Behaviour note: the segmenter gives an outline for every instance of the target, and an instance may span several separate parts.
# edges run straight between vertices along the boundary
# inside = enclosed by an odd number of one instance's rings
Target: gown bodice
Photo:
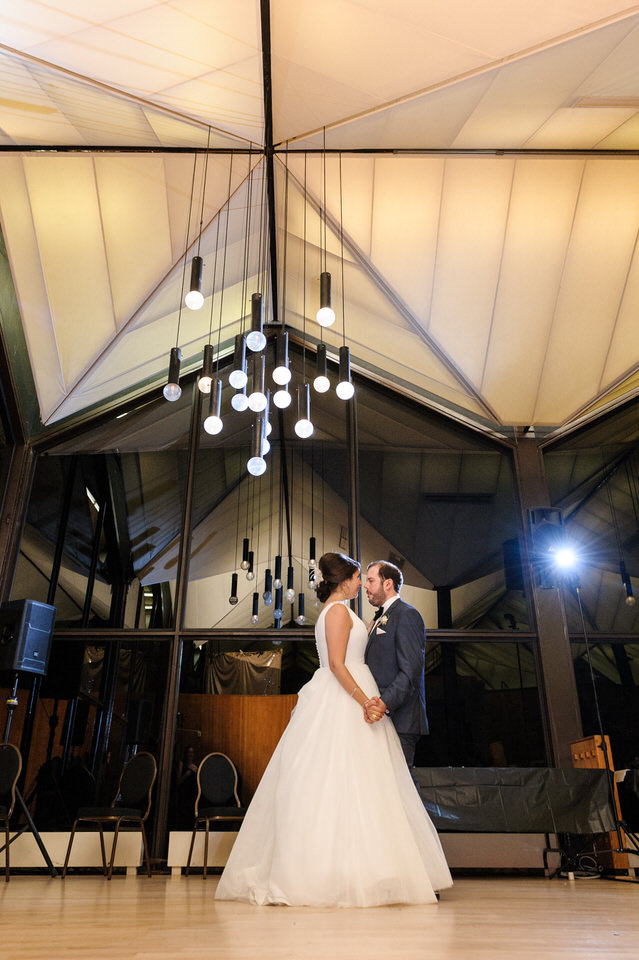
[[[351,618],[352,624],[345,657],[345,664],[364,663],[366,647],[368,640],[368,636],[365,624],[350,608],[344,601],[334,601],[325,605],[320,613],[316,623],[315,634],[316,645],[318,653],[320,668],[329,668],[329,661],[325,627],[325,617],[328,609],[336,603],[343,603],[346,607]]]

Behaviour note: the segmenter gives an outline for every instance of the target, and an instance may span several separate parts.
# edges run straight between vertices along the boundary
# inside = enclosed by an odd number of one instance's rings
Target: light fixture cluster
[[[254,294],[252,300],[252,326],[249,335],[240,334],[236,335],[232,367],[228,376],[228,383],[234,389],[230,405],[238,412],[250,411],[255,414],[253,442],[247,468],[255,476],[261,475],[267,469],[263,457],[268,451],[271,428],[268,417],[270,398],[276,407],[283,410],[291,406],[292,398],[289,386],[291,379],[288,346],[288,331],[282,330],[275,337],[275,365],[270,374],[275,388],[272,394],[266,384],[266,338],[262,329],[261,294]],[[199,391],[209,396],[209,407],[203,425],[207,434],[216,435],[222,431],[221,405],[223,384],[222,379],[213,375],[213,348],[211,344],[205,344],[202,369],[198,383]],[[311,399],[310,384],[306,381],[297,388],[297,417],[294,428],[297,436],[302,439],[309,439],[315,431],[311,416]],[[342,345],[339,349],[339,377],[335,389],[337,397],[345,401],[353,398],[354,388],[351,377],[349,348]],[[179,383],[180,349],[174,346],[171,351],[168,380],[164,388],[165,399],[174,402],[181,394]],[[325,345],[320,343],[317,350],[316,375],[313,381],[313,389],[322,395],[330,389]]]
[[[282,563],[282,555],[277,555],[274,559],[274,567],[266,568],[264,576],[264,587],[261,597],[264,607],[273,608],[273,618],[277,628],[281,627],[284,601],[293,604],[297,598],[297,614],[294,621],[301,626],[306,623],[305,606],[305,595],[302,591],[296,596],[294,581],[294,568],[289,561],[286,572],[286,586],[284,586]],[[241,569],[246,575],[247,580],[251,581],[255,580],[254,561],[254,554],[250,547],[249,538],[243,538]],[[309,588],[314,589],[316,562],[316,540],[312,535],[309,546]],[[252,603],[250,621],[255,626],[259,621],[259,612],[260,592],[255,590],[252,595]],[[238,572],[233,572],[231,578],[231,591],[228,604],[235,606],[238,602],[238,588],[239,576]]]
[[[267,388],[266,337],[263,328],[263,293],[254,292],[250,301],[250,329],[245,333],[239,333],[235,338],[232,368],[227,380],[232,389],[231,406],[238,412],[249,411],[255,415],[250,456],[247,463],[248,472],[258,477],[266,471],[265,457],[268,452],[270,427],[268,410],[270,399],[277,408],[284,410],[292,404],[288,333],[283,322],[275,341],[275,364],[270,373],[274,386],[272,392]],[[224,428],[221,414],[222,380],[217,374],[220,362],[220,334],[222,327],[225,257],[220,286],[216,281],[218,249],[227,249],[232,177],[232,157],[229,176],[225,236],[221,246],[216,245],[216,255],[213,273],[213,289],[220,289],[218,345],[214,371],[212,335],[213,294],[211,298],[211,322],[208,342],[204,347],[202,368],[198,383],[199,390],[209,397],[208,411],[203,424],[205,431],[211,435],[218,435]],[[204,168],[197,254],[192,258],[189,288],[183,302],[190,310],[199,310],[203,306],[202,281],[204,264],[200,252],[202,233],[207,164]],[[326,185],[324,181],[324,209],[322,255],[323,262],[320,266],[320,304],[315,317],[321,328],[330,327],[336,320],[331,301],[331,275],[326,268]],[[302,439],[309,439],[314,432],[311,410],[311,392],[304,365],[303,382],[297,389],[297,419],[295,423],[295,434]],[[173,403],[181,397],[179,333],[182,305],[180,307],[176,345],[171,349],[167,382],[163,390],[166,399]],[[339,348],[339,377],[335,389],[337,397],[347,401],[355,395],[351,377],[349,348],[344,343]],[[321,341],[318,346],[313,388],[318,393],[326,393],[331,386],[327,371],[326,345]],[[249,258],[251,192],[253,171],[249,175],[249,196],[245,240],[245,264]],[[189,234],[196,168],[194,160],[187,238]],[[342,250],[342,321],[344,310],[343,248]],[[265,255],[258,275],[265,276],[267,259]],[[182,291],[185,285],[186,256],[185,252]],[[285,297],[282,306],[282,316],[286,318]],[[340,160],[340,211],[342,182]],[[306,290],[306,257],[303,283]],[[286,253],[283,270],[286,276]],[[340,227],[340,233],[343,247],[343,232]],[[288,194],[288,169],[287,165],[287,198]],[[303,240],[306,245],[306,226]]]

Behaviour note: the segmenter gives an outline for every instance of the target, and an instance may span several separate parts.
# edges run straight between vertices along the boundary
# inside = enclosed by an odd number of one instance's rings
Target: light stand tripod
[[[592,661],[590,645],[586,626],[579,582],[576,578],[572,583],[577,600],[585,646],[595,709],[597,730],[600,738],[609,791],[610,802],[614,815],[617,846],[615,853],[630,855],[639,855],[639,838],[629,829],[627,824],[620,816],[615,790],[614,775],[610,761],[607,741],[604,735],[595,674]],[[627,837],[631,845],[627,846],[623,837]],[[631,882],[639,882],[639,880],[631,879]]]
[[[27,806],[19,789],[15,787],[16,798],[26,819],[26,825],[12,836],[9,843],[13,842],[26,831],[30,830],[42,854],[51,877],[57,877],[57,872],[51,860],[47,850],[33,821]],[[12,692],[5,703],[7,712],[2,743],[8,743],[9,736],[14,712],[18,704],[18,699],[17,695],[19,679],[18,673],[16,673]],[[4,845],[0,848],[0,852],[4,849]]]

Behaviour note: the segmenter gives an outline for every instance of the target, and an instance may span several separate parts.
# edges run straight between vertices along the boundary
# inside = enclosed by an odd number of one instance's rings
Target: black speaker
[[[55,618],[55,607],[41,602],[27,599],[0,604],[0,669],[28,672],[44,676],[47,672],[51,640]]]

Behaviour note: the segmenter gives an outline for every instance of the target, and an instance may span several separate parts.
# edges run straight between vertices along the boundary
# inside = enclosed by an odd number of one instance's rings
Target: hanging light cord
[[[219,320],[218,327],[216,366],[216,374],[219,373],[221,332],[223,315],[223,305],[225,288],[226,264],[228,245],[228,236],[230,213],[230,207],[232,183],[233,157],[232,153],[229,168],[228,190],[227,194],[226,211],[224,250],[222,268],[222,280],[220,292]],[[217,249],[216,251],[216,261],[217,259]]]
[[[190,202],[187,223],[185,249],[183,261],[183,266],[181,290],[176,339],[176,346],[179,346],[179,335],[181,322],[182,306],[184,295],[186,272],[186,264],[188,251],[190,231],[191,217],[193,201],[195,177],[196,173],[197,155],[195,152],[194,158],[191,187]]]
[[[212,333],[214,306],[214,300],[216,287],[218,259],[219,245],[220,225],[221,215],[222,211],[219,211],[217,218],[216,233],[216,242],[214,262],[211,301],[210,310],[209,327],[208,342],[210,345],[212,338]],[[219,335],[218,337],[218,364],[219,362]],[[217,363],[216,365],[216,372],[217,370]]]
[[[282,329],[285,329],[286,323],[286,286],[287,264],[288,240],[288,216],[289,194],[288,142],[287,141],[285,155],[285,195],[284,218],[284,237],[283,254],[282,277],[282,293],[281,297],[282,305],[282,314],[281,323]]]
[[[208,129],[207,142],[207,147],[203,174],[201,206],[200,214],[199,231],[198,239],[197,256],[201,255],[200,254],[201,240],[202,236],[205,196],[209,155],[211,128],[209,125]]]
[[[340,240],[341,272],[341,291],[342,313],[343,337],[343,344],[346,345],[345,330],[345,301],[344,278],[344,241],[343,218],[343,191],[342,168],[342,154],[340,151],[339,158],[339,192],[340,214]]]
[[[249,238],[251,215],[252,189],[253,170],[251,165],[252,163],[252,153],[248,154],[248,163],[249,167],[247,177],[248,184],[247,189],[247,200],[245,224],[245,239],[243,261],[243,271],[241,301],[242,325],[242,331],[244,328],[245,319],[247,312],[248,259]],[[250,146],[252,147],[252,141]]]

